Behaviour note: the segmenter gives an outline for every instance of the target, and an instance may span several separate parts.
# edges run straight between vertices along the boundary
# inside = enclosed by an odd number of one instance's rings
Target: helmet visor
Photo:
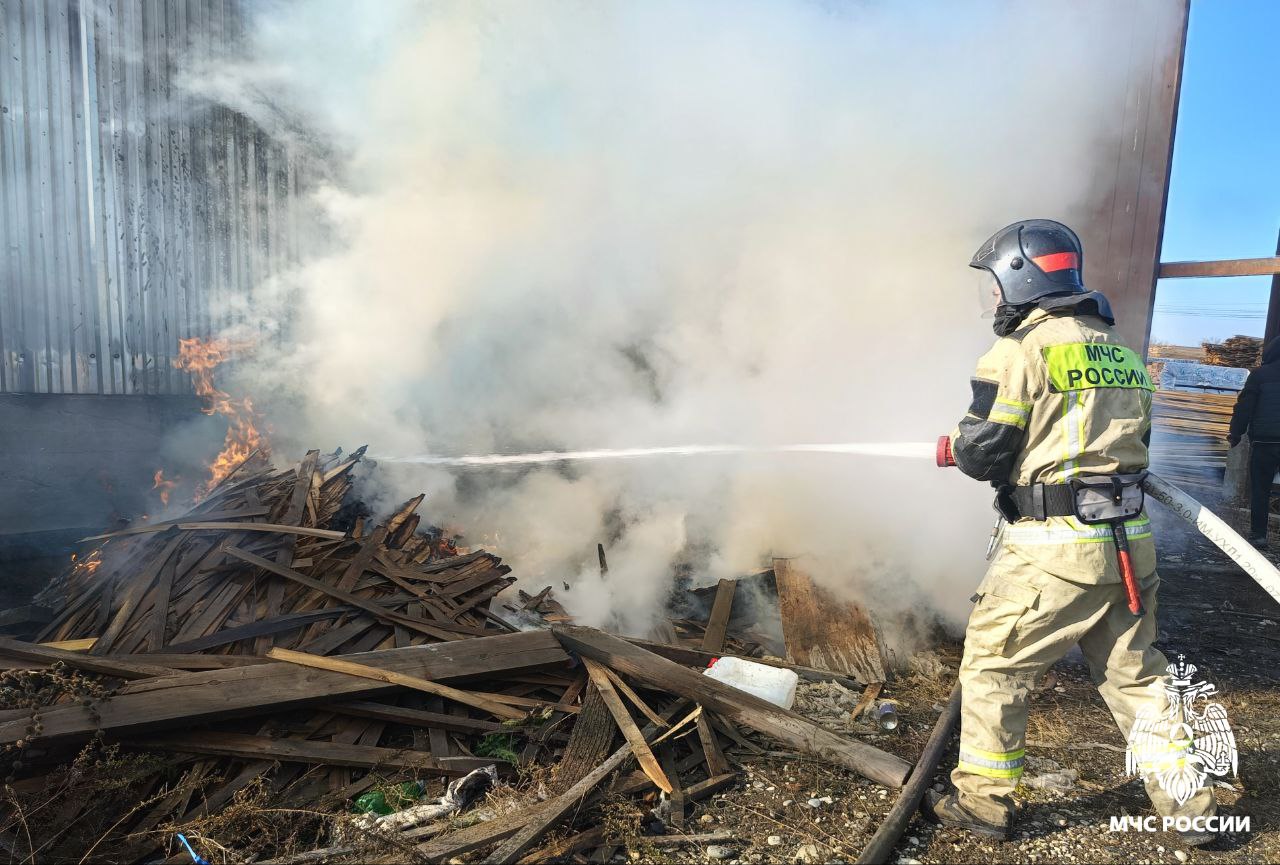
[[[986,269],[976,268],[974,272],[974,290],[979,304],[980,318],[993,318],[996,309],[1003,301],[1003,296],[998,281],[992,273]]]

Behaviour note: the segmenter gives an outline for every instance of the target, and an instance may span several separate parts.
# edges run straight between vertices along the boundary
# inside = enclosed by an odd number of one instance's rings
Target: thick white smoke
[[[971,364],[993,338],[979,315],[969,256],[986,236],[1013,219],[1042,216],[1080,221],[1090,203],[1101,135],[1122,102],[1124,34],[1110,32],[1107,1],[919,3],[722,0],[419,2],[269,4],[252,23],[246,59],[192,68],[191,85],[250,114],[276,132],[300,130],[326,154],[326,178],[307,201],[328,227],[302,268],[280,281],[277,309],[257,297],[252,312],[283,327],[284,348],[258,352],[239,382],[271,416],[280,451],[369,443],[372,454],[450,454],[718,443],[921,441],[949,431],[967,406]],[[559,466],[461,469],[383,464],[377,472],[381,505],[427,490],[426,517],[489,540],[532,585],[571,583],[565,602],[583,621],[643,630],[668,590],[673,561],[690,561],[699,582],[755,571],[769,555],[812,554],[823,581],[887,614],[916,607],[957,619],[980,574],[991,514],[988,488],[920,461],[822,454],[748,455]],[[608,580],[596,573],[595,542],[609,547]]]

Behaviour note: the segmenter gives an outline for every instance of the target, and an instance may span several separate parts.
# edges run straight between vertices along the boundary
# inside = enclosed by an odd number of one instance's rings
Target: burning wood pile
[[[361,454],[309,452],[298,465],[281,469],[240,464],[183,517],[106,534],[39,601],[50,611],[42,630],[26,641],[0,637],[0,742],[9,791],[0,823],[0,847],[11,860],[192,861],[186,843],[210,861],[311,862],[337,859],[442,862],[472,853],[497,863],[608,855],[622,840],[589,815],[607,798],[663,795],[673,844],[685,843],[684,808],[733,784],[735,750],[761,750],[744,735],[749,730],[892,787],[903,784],[906,762],[701,673],[724,647],[756,651],[754,643],[728,634],[734,583],[718,585],[705,626],[682,623],[687,645],[629,641],[572,623],[549,589],[494,604],[494,598],[514,582],[497,556],[459,550],[418,516],[419,495],[376,526],[347,498]],[[487,804],[456,814],[494,785],[512,795],[490,794]],[[771,660],[812,679],[831,673]],[[353,802],[370,812],[352,817]],[[538,778],[520,785],[517,772]]]

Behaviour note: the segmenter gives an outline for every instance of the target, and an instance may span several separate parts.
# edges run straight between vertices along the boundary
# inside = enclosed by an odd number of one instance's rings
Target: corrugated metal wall
[[[296,257],[296,223],[291,203],[298,190],[298,157],[238,113],[193,99],[176,84],[183,57],[231,46],[241,30],[240,0],[0,0],[0,340],[0,393],[174,394],[190,392],[189,380],[171,366],[181,337],[211,335],[230,322],[230,296],[249,297],[262,279]]]

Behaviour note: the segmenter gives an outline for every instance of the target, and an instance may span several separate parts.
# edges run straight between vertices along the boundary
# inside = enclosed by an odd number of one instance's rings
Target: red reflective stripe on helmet
[[[1078,255],[1074,252],[1059,252],[1035,257],[1031,259],[1041,270],[1047,273],[1065,269],[1078,269]]]

